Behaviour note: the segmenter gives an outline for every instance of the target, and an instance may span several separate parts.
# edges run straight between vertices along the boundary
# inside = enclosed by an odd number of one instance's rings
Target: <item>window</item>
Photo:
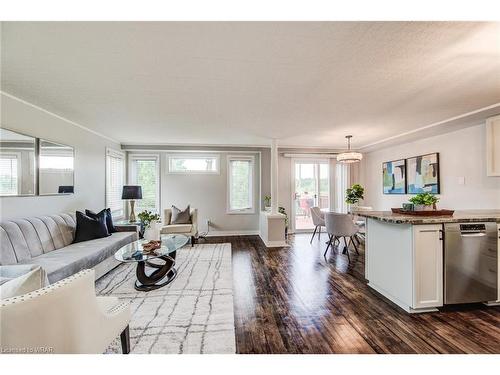
[[[178,156],[168,156],[169,166],[169,173],[185,173],[214,174],[219,174],[219,157],[215,155],[212,156],[208,155],[180,155]]]
[[[121,198],[122,192],[122,188],[124,184],[124,154],[120,152],[111,149],[107,149],[106,156],[106,206],[110,208],[114,218],[122,218],[124,215],[124,202]]]
[[[254,189],[253,185],[254,181],[254,156],[228,156],[228,213],[254,213]]]
[[[142,199],[136,202],[136,212],[140,212],[144,210],[148,210],[153,212],[160,213],[159,194],[159,159],[158,155],[136,155],[132,154],[129,158],[130,183],[134,185],[140,185],[142,188]]]
[[[15,154],[0,154],[0,191],[2,196],[17,195],[19,194],[18,187],[19,186],[18,181],[21,175],[19,169],[18,156]]]

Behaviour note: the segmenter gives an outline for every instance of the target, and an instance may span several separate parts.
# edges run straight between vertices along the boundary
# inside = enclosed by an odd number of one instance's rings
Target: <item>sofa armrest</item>
[[[198,209],[193,209],[191,213],[192,232],[193,237],[194,236],[197,236],[198,232]]]

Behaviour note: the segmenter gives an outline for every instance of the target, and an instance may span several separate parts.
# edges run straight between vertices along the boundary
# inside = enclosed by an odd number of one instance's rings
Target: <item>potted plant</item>
[[[428,192],[424,192],[426,193],[420,193],[409,199],[410,202],[414,204],[415,210],[419,211],[426,210],[431,210],[436,209],[436,204],[439,200],[440,199],[433,194]]]
[[[271,197],[270,195],[266,195],[264,198],[265,209],[266,211],[270,211],[271,209]]]
[[[137,215],[142,225],[145,230],[144,235],[145,240],[158,240],[160,237],[160,232],[158,224],[159,224],[161,219],[159,214],[151,212],[153,211],[144,210]]]
[[[278,212],[284,215],[285,215],[285,238],[287,238],[288,232],[289,221],[288,216],[284,207],[279,207],[278,210]]]
[[[359,184],[353,184],[351,187],[346,190],[346,195],[345,202],[351,205],[356,205],[360,200],[364,199],[364,188]]]

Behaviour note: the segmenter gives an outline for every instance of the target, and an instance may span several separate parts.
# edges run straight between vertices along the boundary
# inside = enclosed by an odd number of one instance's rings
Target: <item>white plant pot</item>
[[[154,222],[156,223],[151,223],[149,227],[145,229],[144,235],[144,239],[149,240],[147,241],[155,240],[159,240],[160,238],[160,228],[158,224],[159,223]]]

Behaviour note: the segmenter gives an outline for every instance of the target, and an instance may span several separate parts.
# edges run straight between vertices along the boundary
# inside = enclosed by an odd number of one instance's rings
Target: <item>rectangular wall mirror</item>
[[[39,154],[39,195],[68,194],[74,193],[74,149],[69,146],[53,142],[40,139]]]
[[[36,195],[36,172],[35,168],[36,164],[36,139],[31,137],[2,128],[0,128],[0,196],[15,196]]]

